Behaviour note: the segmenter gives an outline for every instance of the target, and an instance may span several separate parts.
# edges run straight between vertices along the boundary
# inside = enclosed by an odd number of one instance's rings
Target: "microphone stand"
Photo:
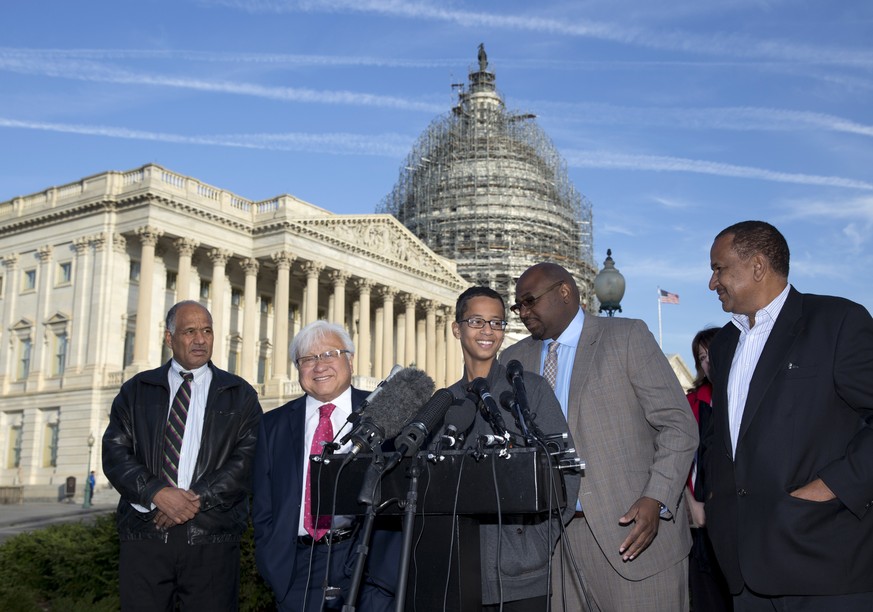
[[[412,549],[414,522],[417,505],[418,482],[421,471],[421,456],[417,454],[415,463],[409,468],[410,482],[406,498],[402,530],[403,538],[399,572],[395,596],[395,612],[404,612],[410,562]]]
[[[380,494],[377,490],[385,467],[385,458],[378,444],[374,450],[372,462],[368,469],[358,498],[358,502],[366,505],[366,514],[362,525],[361,534],[357,542],[355,552],[356,558],[348,593],[347,602],[342,608],[342,612],[354,612],[363,578],[364,570],[368,554],[378,507],[380,503]]]

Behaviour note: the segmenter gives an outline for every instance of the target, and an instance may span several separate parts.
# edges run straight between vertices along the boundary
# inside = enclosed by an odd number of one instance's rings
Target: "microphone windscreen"
[[[434,381],[423,371],[415,368],[404,368],[384,383],[382,392],[374,398],[366,413],[368,418],[382,427],[385,432],[385,440],[394,438],[408,421],[415,415],[417,411],[431,396],[435,387]]]

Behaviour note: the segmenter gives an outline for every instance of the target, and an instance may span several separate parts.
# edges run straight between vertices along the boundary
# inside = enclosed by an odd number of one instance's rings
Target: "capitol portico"
[[[253,201],[152,164],[125,172],[107,172],[0,204],[0,490],[15,488],[27,498],[54,498],[68,475],[82,483],[89,465],[98,472],[98,490],[102,483],[99,440],[106,426],[110,404],[123,381],[140,371],[156,367],[170,357],[163,343],[165,313],[172,304],[183,299],[196,299],[211,310],[215,332],[214,363],[244,377],[257,388],[266,411],[301,393],[286,347],[300,327],[321,317],[345,325],[356,344],[354,385],[371,389],[396,363],[420,367],[442,388],[459,377],[462,357],[450,329],[455,297],[469,284],[458,275],[454,262],[436,255],[393,217],[385,214],[336,215],[286,194],[267,201]]]

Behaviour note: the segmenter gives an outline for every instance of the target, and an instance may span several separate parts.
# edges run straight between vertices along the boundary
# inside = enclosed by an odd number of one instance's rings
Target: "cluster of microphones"
[[[483,446],[535,445],[568,438],[566,433],[544,434],[536,423],[536,414],[531,413],[524,382],[524,370],[518,360],[507,363],[507,378],[513,388],[502,393],[499,399],[500,406],[513,417],[517,430],[510,432],[498,403],[491,393],[488,381],[484,378],[476,378],[466,386],[466,397],[457,400],[447,388],[434,391],[434,381],[420,369],[395,366],[390,373],[350,416],[348,420],[357,424],[340,441],[341,445],[351,440],[352,446],[345,460],[349,462],[362,452],[378,452],[385,441],[393,440],[395,455],[390,464],[395,465],[401,458],[415,456],[428,442],[440,449],[459,449],[472,428],[477,411],[489,425],[491,432],[478,434],[478,443]],[[584,468],[573,449],[560,449],[559,468]]]

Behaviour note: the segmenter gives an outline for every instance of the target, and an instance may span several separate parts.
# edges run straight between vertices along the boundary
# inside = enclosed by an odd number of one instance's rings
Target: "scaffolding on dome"
[[[593,262],[592,206],[575,188],[567,176],[566,164],[544,131],[536,124],[534,115],[507,111],[494,85],[494,73],[487,71],[487,59],[480,45],[479,70],[469,74],[469,88],[459,87],[459,103],[448,113],[435,119],[414,145],[405,162],[393,191],[383,200],[379,211],[390,213],[438,254],[456,261],[459,274],[473,284],[489,286],[506,297],[514,297],[514,282],[532,264],[550,260],[567,268],[575,277],[584,303],[593,304],[593,281],[596,270]]]

